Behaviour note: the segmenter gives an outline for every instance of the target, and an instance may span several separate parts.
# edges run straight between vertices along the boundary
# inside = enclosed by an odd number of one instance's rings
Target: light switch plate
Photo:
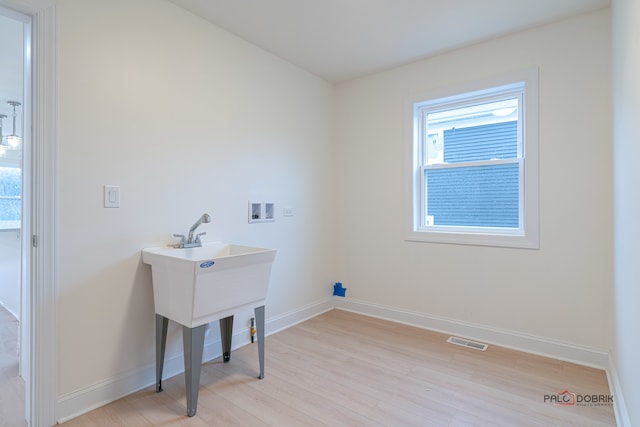
[[[120,208],[120,187],[112,185],[104,185],[104,208]]]

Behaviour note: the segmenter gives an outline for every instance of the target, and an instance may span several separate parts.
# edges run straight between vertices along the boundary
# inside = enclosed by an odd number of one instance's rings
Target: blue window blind
[[[464,128],[455,128],[444,131],[444,161],[447,163],[453,163],[473,161],[480,161],[494,159],[501,159],[516,158],[518,150],[517,143],[517,121],[511,121],[502,123],[482,125]]]
[[[492,227],[519,228],[519,191],[520,163],[515,163],[474,165],[457,167],[425,169],[427,215],[433,217],[433,225],[440,226]],[[484,161],[495,159],[516,159],[518,154],[517,121],[513,121],[448,130],[444,131],[444,163],[454,163]]]

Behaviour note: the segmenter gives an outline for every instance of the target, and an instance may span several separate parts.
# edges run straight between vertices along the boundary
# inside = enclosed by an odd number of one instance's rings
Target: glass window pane
[[[497,101],[486,102],[462,107],[451,108],[441,111],[429,112],[426,116],[427,123],[426,130],[427,134],[425,151],[427,155],[427,164],[457,163],[461,162],[516,158],[518,157],[518,98],[510,98]]]
[[[21,169],[13,167],[0,167],[0,228],[12,228],[19,227],[19,222],[21,218]]]
[[[519,228],[519,163],[504,164],[436,169],[426,169],[425,174],[427,209],[427,216],[425,223],[429,225],[445,226],[490,227]]]

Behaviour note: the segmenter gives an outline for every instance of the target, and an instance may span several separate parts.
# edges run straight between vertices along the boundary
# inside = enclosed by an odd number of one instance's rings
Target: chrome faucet
[[[211,222],[211,218],[209,214],[205,213],[191,226],[189,230],[187,239],[183,234],[173,234],[173,236],[181,239],[179,243],[173,246],[179,248],[184,248],[197,247],[202,246],[201,238],[199,237],[206,234],[206,232],[203,232],[196,235],[194,240],[194,233],[197,228],[203,223],[207,223]]]

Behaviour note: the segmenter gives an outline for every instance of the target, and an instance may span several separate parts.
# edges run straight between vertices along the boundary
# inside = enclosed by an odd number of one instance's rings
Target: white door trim
[[[31,352],[31,389],[28,398],[30,402],[30,427],[50,426],[56,424],[57,380],[57,275],[55,255],[57,212],[57,82],[57,18],[54,5],[38,11],[32,18],[33,35],[32,76],[32,164],[33,168],[32,193],[32,234],[38,241],[32,249],[31,286],[31,348],[37,350]]]

